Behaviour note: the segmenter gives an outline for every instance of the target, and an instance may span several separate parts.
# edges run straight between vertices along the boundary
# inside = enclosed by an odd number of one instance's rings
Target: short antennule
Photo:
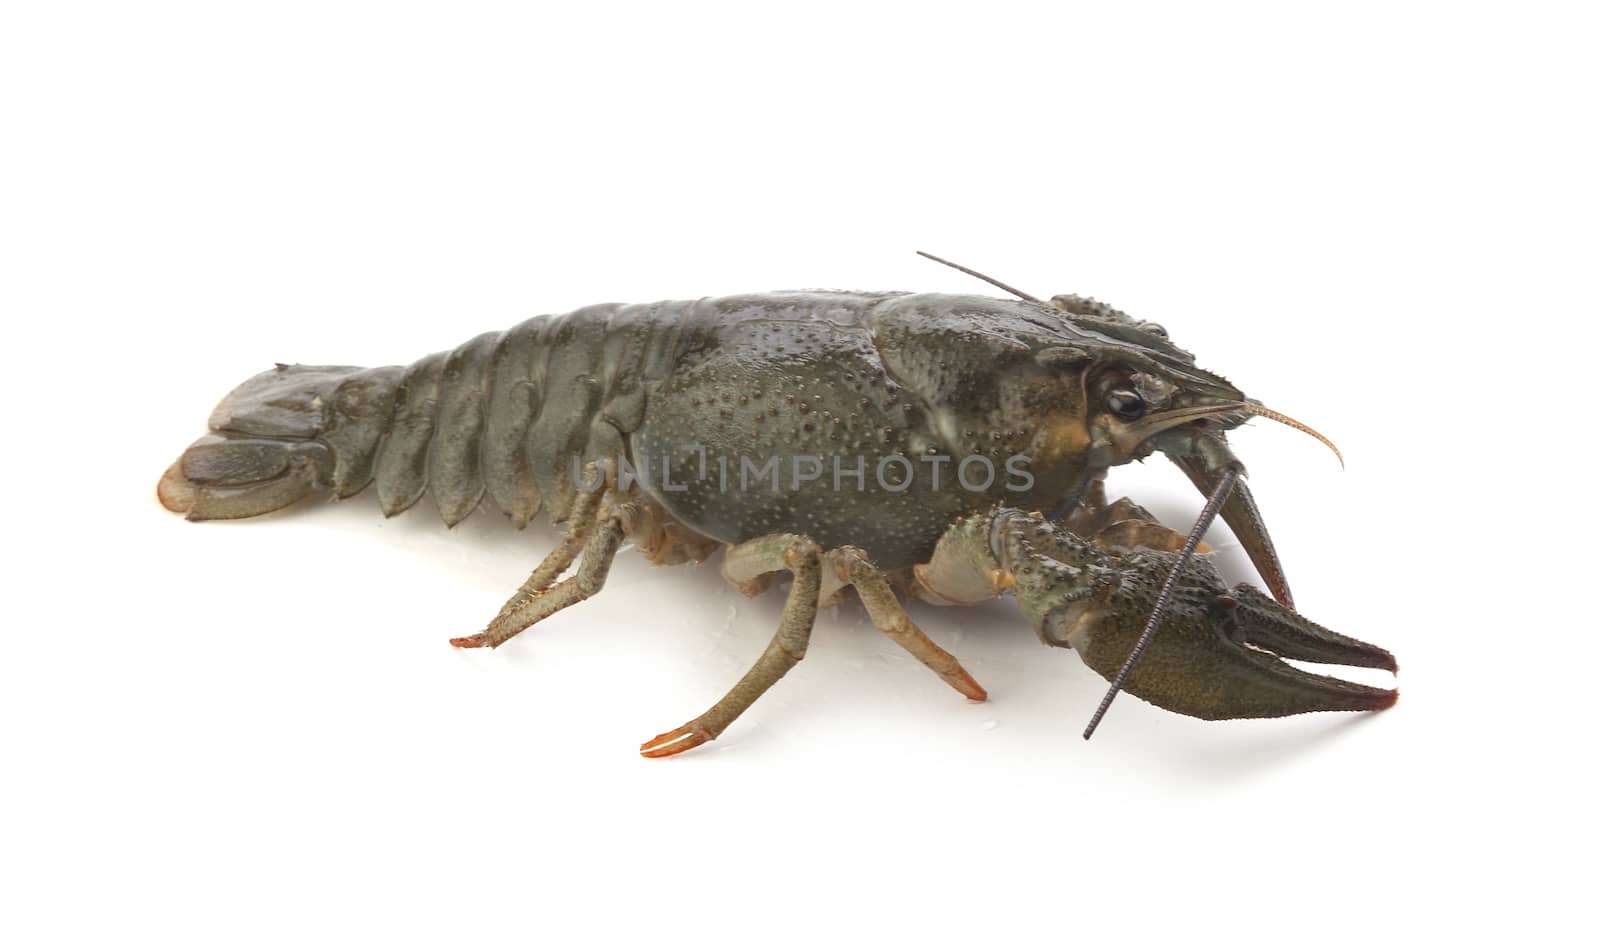
[[[1299,430],[1319,440],[1333,451],[1343,468],[1345,464],[1339,449],[1332,441],[1318,431],[1299,421],[1258,404],[1247,403],[1241,408],[1246,412],[1279,422]]]

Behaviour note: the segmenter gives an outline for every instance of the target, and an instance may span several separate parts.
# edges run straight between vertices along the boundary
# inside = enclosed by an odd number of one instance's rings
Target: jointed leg
[[[977,701],[984,701],[988,694],[968,673],[955,657],[938,645],[910,620],[883,574],[872,565],[863,551],[852,547],[845,547],[828,554],[839,580],[854,586],[875,626],[934,672],[949,685],[968,698]]]
[[[1187,538],[1187,532],[1175,531],[1161,524],[1150,512],[1126,497],[1106,504],[1103,482],[1097,480],[1090,485],[1082,504],[1067,514],[1062,523],[1070,532],[1105,546],[1129,548],[1144,546],[1157,551],[1172,552],[1181,549]],[[1210,547],[1202,544],[1197,552],[1210,552]]]
[[[482,632],[450,641],[453,646],[465,648],[498,646],[532,625],[555,613],[597,593],[604,584],[613,560],[628,533],[637,505],[626,503],[613,506],[610,513],[596,525],[592,515],[587,524],[575,518],[574,529],[582,524],[590,529],[588,533],[565,542],[541,566]],[[534,590],[542,571],[555,568],[548,578],[553,579],[570,563],[570,556],[556,568],[556,556],[567,548],[569,542],[582,542],[578,570],[570,577],[554,585]]]
[[[640,752],[647,757],[660,757],[682,753],[716,737],[805,655],[816,614],[820,581],[821,551],[810,539],[799,535],[770,535],[729,548],[723,563],[724,575],[739,584],[787,567],[795,576],[777,632],[757,662],[723,698],[700,716],[641,745]]]
[[[599,507],[604,491],[595,474],[596,466],[592,464],[586,467],[585,484],[589,490],[580,490],[573,504],[569,525],[561,543],[538,565],[528,578],[504,604],[496,619],[503,617],[544,591],[570,566],[594,531]]]

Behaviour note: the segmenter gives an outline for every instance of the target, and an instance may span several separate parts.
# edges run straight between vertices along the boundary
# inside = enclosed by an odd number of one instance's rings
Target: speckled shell
[[[1060,428],[1080,423],[1078,389],[1038,354],[1065,341],[1081,340],[1064,319],[1023,303],[973,296],[804,292],[705,300],[685,310],[684,340],[667,375],[648,390],[645,420],[629,437],[630,457],[649,493],[683,523],[716,540],[732,543],[773,532],[804,533],[825,548],[850,544],[863,548],[884,569],[900,569],[924,560],[954,519],[1003,501],[1031,508],[1055,505],[1083,470],[1048,449],[1059,442]]]
[[[374,483],[384,512],[405,511],[430,490],[445,522],[455,524],[487,497],[520,527],[542,510],[561,522],[574,502],[578,465],[606,458],[628,466],[648,496],[688,528],[726,544],[776,532],[805,534],[823,546],[861,546],[884,570],[901,570],[927,558],[941,533],[957,518],[997,504],[1043,509],[1076,499],[1105,466],[1089,458],[1082,363],[1124,355],[1205,381],[1186,354],[1109,314],[1099,320],[1015,300],[963,295],[800,291],[633,305],[606,304],[527,321],[505,332],[490,332],[405,367],[282,366],[255,376],[226,397],[211,417],[211,433],[190,447],[161,481],[163,503],[196,519],[264,514],[320,489],[345,498]]]

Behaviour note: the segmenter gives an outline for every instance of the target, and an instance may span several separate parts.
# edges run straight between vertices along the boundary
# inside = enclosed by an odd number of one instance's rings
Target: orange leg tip
[[[711,740],[713,736],[701,729],[685,726],[659,735],[640,746],[640,755],[649,758],[667,757],[681,753],[697,747]]]
[[[480,634],[470,636],[453,638],[449,642],[453,647],[460,648],[480,648],[485,646],[484,636]]]
[[[975,702],[987,701],[988,695],[985,689],[963,670],[952,676],[949,684],[968,699]]]

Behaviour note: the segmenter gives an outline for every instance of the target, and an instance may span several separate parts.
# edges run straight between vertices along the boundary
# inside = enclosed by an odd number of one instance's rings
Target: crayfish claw
[[[1274,655],[1243,644],[1224,641],[1196,642],[1192,630],[1173,628],[1153,640],[1125,685],[1127,692],[1167,710],[1208,720],[1278,717],[1313,712],[1382,710],[1395,704],[1398,692],[1298,670]],[[1104,642],[1096,649],[1091,642],[1079,650],[1087,664],[1109,679],[1113,679],[1127,655],[1110,647],[1122,642]]]
[[[1396,703],[1397,692],[1298,670],[1282,658],[1396,671],[1397,665],[1389,651],[1325,629],[1248,584],[1229,588],[1208,556],[1195,554],[1179,574],[1156,629],[1122,685],[1129,693],[1167,710],[1209,720],[1273,717],[1320,711],[1364,711],[1385,709]],[[991,543],[995,564],[1008,575],[1021,609],[1047,644],[1074,648],[1093,670],[1114,681],[1144,632],[1179,554],[1150,546],[1150,537],[1086,537],[1011,510],[992,514],[988,536],[979,540],[965,527],[954,528],[936,552],[935,559],[972,555],[974,546]]]
[[[1281,658],[1393,670],[1398,668],[1389,651],[1325,629],[1247,585],[1218,591],[1221,581],[1208,559],[1195,557],[1192,570],[1185,573],[1186,587],[1172,604],[1124,686],[1130,693],[1164,709],[1208,720],[1276,717],[1320,711],[1369,711],[1390,708],[1398,698],[1397,690],[1378,688],[1296,669]],[[1099,614],[1072,634],[1070,643],[1092,669],[1113,680],[1144,627],[1150,597],[1171,563],[1167,556],[1140,550],[1119,585],[1125,602],[1111,604],[1112,612]]]
[[[1239,603],[1236,618],[1239,626],[1238,637],[1250,645],[1284,658],[1315,663],[1336,664],[1379,669],[1397,673],[1398,665],[1393,655],[1384,649],[1326,629],[1274,601],[1252,586],[1240,584],[1230,594]]]
[[[1294,608],[1294,602],[1283,566],[1252,493],[1243,478],[1238,478],[1219,514],[1238,539],[1241,546],[1276,600],[1285,607]],[[1212,491],[1216,486],[1219,468],[1234,464],[1231,452],[1219,437],[1202,436],[1195,441],[1198,449],[1195,453],[1168,453],[1168,457],[1183,471],[1202,494]]]

